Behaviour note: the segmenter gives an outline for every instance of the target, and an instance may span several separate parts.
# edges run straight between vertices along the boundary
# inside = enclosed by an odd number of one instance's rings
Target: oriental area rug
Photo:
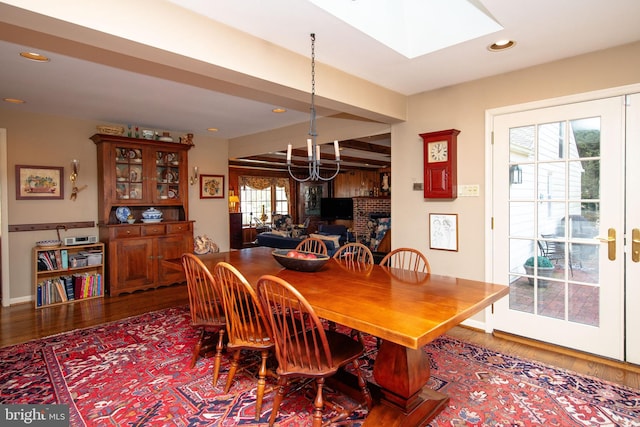
[[[101,326],[70,332],[0,349],[0,404],[69,404],[70,426],[266,426],[271,413],[275,380],[269,377],[260,420],[254,421],[256,382],[254,375],[260,359],[251,352],[241,358],[246,369],[238,373],[229,394],[222,392],[229,366],[228,354],[224,353],[219,384],[212,386],[212,358],[200,358],[193,370],[188,367],[198,333],[190,325],[190,316],[187,306],[154,312]],[[429,425],[433,427],[450,426],[640,426],[640,391],[496,352],[444,336],[424,348],[431,358],[431,378],[429,386],[451,396],[449,404]],[[305,390],[294,390],[284,399],[276,424],[283,427],[310,426],[312,403]],[[346,407],[357,404],[329,387],[326,398]],[[368,342],[367,360],[363,364],[371,380],[371,369],[375,355],[375,339]],[[353,425],[359,426],[366,416],[366,409],[352,413]],[[330,417],[332,411],[326,408],[325,416]]]

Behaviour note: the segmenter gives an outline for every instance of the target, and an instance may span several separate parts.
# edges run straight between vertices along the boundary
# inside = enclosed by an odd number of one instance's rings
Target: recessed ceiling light
[[[505,50],[515,46],[516,42],[512,40],[501,40],[494,43],[487,47],[488,50],[491,51],[495,52]]]
[[[208,131],[212,132],[216,132],[220,129],[213,127],[209,127],[211,128],[207,128]]]
[[[283,108],[278,107],[271,110],[273,111],[271,112],[276,113],[283,113],[287,111],[287,110]]]
[[[27,102],[25,101],[20,99],[12,98],[3,98],[3,101],[10,103],[18,104],[22,104]]]
[[[37,53],[31,52],[21,52],[20,55],[21,56],[27,59],[39,62],[49,62],[49,58],[43,55]]]

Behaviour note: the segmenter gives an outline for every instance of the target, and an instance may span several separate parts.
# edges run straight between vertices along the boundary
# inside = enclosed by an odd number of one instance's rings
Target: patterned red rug
[[[212,359],[200,359],[194,369],[187,369],[197,333],[189,326],[190,317],[186,307],[154,312],[98,327],[80,330],[0,349],[0,404],[70,404],[71,426],[265,426],[271,411],[273,379],[269,379],[260,423],[254,421],[255,382],[252,369],[238,373],[230,394],[222,394],[228,366],[225,354],[218,387],[211,385]],[[429,386],[452,396],[449,405],[430,425],[436,426],[522,426],[537,425],[560,426],[640,426],[640,391],[498,353],[445,336],[424,348],[430,355],[432,379]],[[286,397],[276,425],[286,427],[310,425],[311,402],[299,392]],[[346,405],[354,404],[348,399],[330,391],[330,398]],[[375,350],[371,339],[367,370],[372,366]],[[352,418],[361,421],[367,413],[357,411]],[[254,368],[259,360],[253,357]]]

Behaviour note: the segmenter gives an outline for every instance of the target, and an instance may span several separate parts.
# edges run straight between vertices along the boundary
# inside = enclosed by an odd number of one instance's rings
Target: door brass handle
[[[608,235],[606,238],[598,237],[596,239],[603,243],[608,243],[608,259],[612,261],[616,259],[616,250],[615,246],[616,242],[616,232],[614,228],[608,228]]]
[[[640,262],[640,229],[636,228],[635,227],[632,231],[632,261],[635,262]]]

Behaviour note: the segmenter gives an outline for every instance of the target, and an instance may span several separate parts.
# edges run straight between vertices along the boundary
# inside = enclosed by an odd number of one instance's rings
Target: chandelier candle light
[[[312,79],[311,102],[311,117],[309,133],[310,138],[307,139],[307,155],[309,174],[307,177],[303,178],[296,177],[291,170],[292,144],[288,144],[287,149],[287,165],[289,173],[296,181],[301,182],[322,180],[323,181],[329,181],[335,178],[339,172],[340,168],[340,157],[338,141],[334,141],[335,160],[337,167],[336,171],[329,177],[322,177],[320,174],[321,159],[320,154],[320,147],[317,143],[316,118],[315,99],[315,34],[311,33],[311,71]]]

